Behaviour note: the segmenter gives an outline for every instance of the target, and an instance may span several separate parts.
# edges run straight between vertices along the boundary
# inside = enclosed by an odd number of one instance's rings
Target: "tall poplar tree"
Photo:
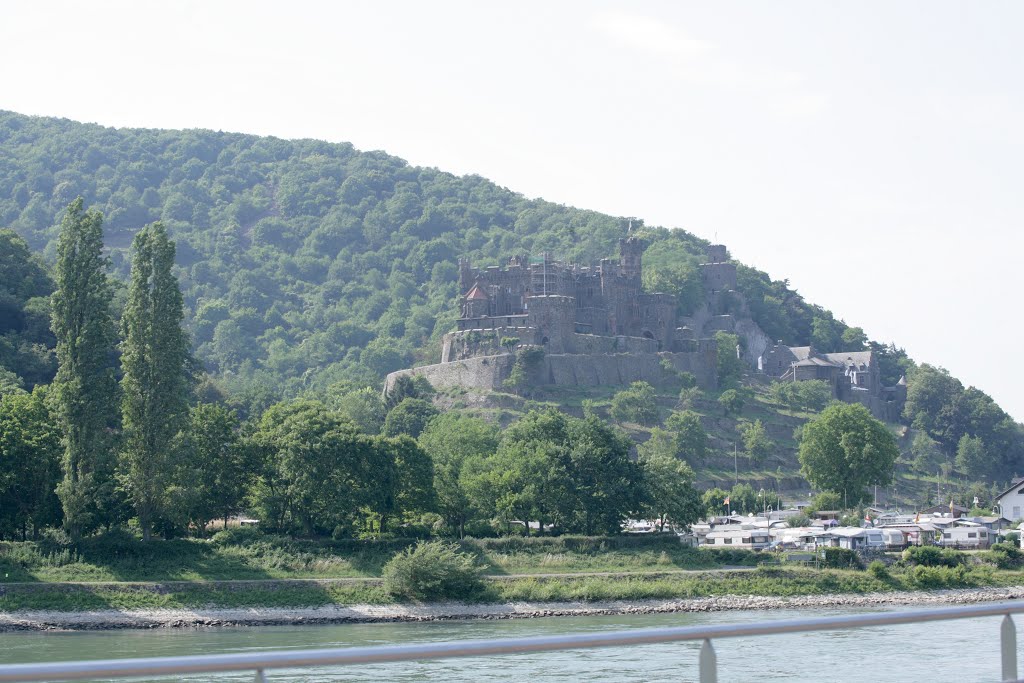
[[[122,414],[124,437],[122,456],[122,480],[137,513],[144,540],[149,539],[154,522],[163,511],[168,478],[172,471],[173,439],[183,425],[187,414],[190,379],[188,342],[182,326],[183,300],[179,285],[172,272],[176,249],[162,224],[158,222],[144,228],[134,238],[128,298],[122,320]]]
[[[68,208],[63,220],[58,240],[55,273],[56,289],[52,297],[52,328],[55,335],[58,370],[54,383],[55,406],[63,435],[63,478],[57,489],[64,513],[64,527],[75,537],[91,530],[103,522],[114,493],[114,452],[111,433],[117,422],[117,385],[114,373],[113,360],[116,341],[116,329],[111,311],[112,290],[106,274],[109,263],[102,250],[102,215],[96,210],[84,211],[82,198],[78,198]]]

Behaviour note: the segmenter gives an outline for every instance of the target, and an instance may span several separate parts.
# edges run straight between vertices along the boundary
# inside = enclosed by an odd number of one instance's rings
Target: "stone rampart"
[[[668,377],[662,364],[666,360],[676,371],[693,373],[702,388],[713,389],[717,386],[715,350],[713,346],[706,346],[698,351],[682,353],[662,352],[657,353],[547,354],[533,376],[540,385],[579,386],[626,386],[632,382],[643,381],[656,385],[664,383]],[[397,377],[422,375],[437,388],[456,386],[486,390],[500,390],[511,372],[515,358],[510,353],[490,356],[477,357],[398,371],[388,375],[385,382],[385,391],[390,390]]]

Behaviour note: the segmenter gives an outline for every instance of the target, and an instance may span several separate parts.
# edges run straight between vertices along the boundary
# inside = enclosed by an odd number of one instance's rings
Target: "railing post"
[[[1001,659],[1002,681],[1018,681],[1016,629],[1015,625],[1010,615],[1006,614],[1001,624]]]
[[[256,669],[255,683],[267,683],[267,678],[265,674],[263,669]]]
[[[710,639],[705,639],[700,650],[699,657],[699,683],[717,683],[717,659],[716,654],[712,645]]]

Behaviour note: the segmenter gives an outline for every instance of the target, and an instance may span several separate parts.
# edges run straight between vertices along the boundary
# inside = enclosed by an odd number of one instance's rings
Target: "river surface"
[[[254,627],[0,634],[0,663],[254,652],[271,650],[382,645],[454,640],[520,637],[643,628],[719,624],[888,611],[884,608],[843,608],[549,618],[488,621],[452,621],[311,626]],[[943,682],[999,681],[999,616],[974,619],[830,632],[716,640],[720,682],[738,681],[794,681]],[[653,681],[696,681],[699,643],[679,643],[549,653],[298,670],[268,670],[269,682],[308,683],[323,681],[574,681],[626,683]],[[253,681],[254,675],[250,673],[208,674],[186,678],[191,681]]]

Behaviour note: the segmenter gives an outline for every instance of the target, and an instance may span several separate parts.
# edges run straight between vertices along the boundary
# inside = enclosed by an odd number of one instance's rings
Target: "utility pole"
[[[737,445],[734,441],[734,486],[738,484],[738,462]]]

